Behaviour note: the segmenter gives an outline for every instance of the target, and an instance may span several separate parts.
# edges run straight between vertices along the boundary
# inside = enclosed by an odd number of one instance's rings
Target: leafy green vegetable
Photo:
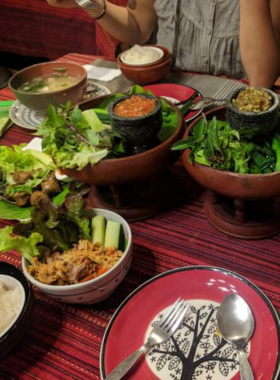
[[[87,146],[80,144],[77,148],[78,152],[70,152],[70,153],[62,151],[63,152],[57,152],[55,155],[57,162],[59,162],[61,167],[68,168],[75,168],[79,170],[83,169],[86,165],[91,164],[93,165],[100,161],[102,158],[106,157],[108,153],[108,149],[103,149],[99,151],[95,151],[95,150]],[[71,161],[69,160],[71,156]]]
[[[68,185],[64,184],[62,187],[62,191],[58,194],[52,198],[52,200],[53,204],[58,206],[62,205],[65,201],[66,197],[69,193],[70,192],[69,187]]]
[[[71,106],[68,102],[65,107],[61,106],[57,108],[51,105],[47,111],[47,119],[40,125],[36,134],[43,136],[42,146],[43,152],[51,156],[60,167],[65,168],[74,168],[81,171],[86,165],[94,165],[104,158],[121,157],[127,155],[122,138],[112,131],[109,125],[110,123],[107,111],[108,105],[114,100],[125,95],[118,93],[107,97],[100,105],[98,109],[82,111],[76,106],[72,111]],[[173,108],[162,98],[163,125],[158,137],[161,143],[173,135],[179,124],[178,112]],[[150,90],[145,90],[139,86],[134,86],[130,92],[136,94],[146,93],[152,94]]]
[[[82,115],[83,119],[91,129],[95,133],[103,131],[108,127],[103,124],[97,115],[94,111],[95,110],[89,109],[91,110],[87,110],[83,111]]]
[[[180,111],[184,118],[187,114],[188,114],[190,106],[192,105],[194,99],[195,100],[199,94],[196,90],[195,92],[185,104],[180,107]]]
[[[145,94],[154,96],[154,94],[148,89],[145,90],[144,88],[138,85],[134,85],[130,92],[130,94]]]
[[[7,225],[4,229],[0,229],[0,252],[6,252],[10,250],[16,250],[25,258],[31,263],[32,261],[32,257],[39,256],[41,251],[37,248],[37,244],[43,242],[43,236],[38,233],[31,233],[29,237],[16,236],[12,236],[13,232],[13,227]]]
[[[83,214],[85,206],[85,202],[81,195],[79,194],[78,194],[71,197],[68,197],[65,202],[66,212],[66,214],[67,218],[79,226],[80,230],[83,232],[84,236],[89,240],[91,235],[90,230],[90,220],[85,216]]]
[[[14,124],[13,123],[9,117],[10,106],[11,107],[13,103],[13,101],[1,101],[0,104],[0,138],[10,126]]]
[[[273,137],[272,142],[272,148],[274,151],[276,156],[276,160],[275,171],[278,172],[280,171],[280,135],[278,134],[277,134]]]
[[[10,227],[0,230],[0,251],[4,251],[14,249],[18,251],[31,262],[33,256],[38,256],[47,251],[64,251],[68,249],[80,239],[89,239],[91,234],[90,225],[90,219],[86,216],[85,203],[82,197],[86,193],[86,189],[82,189],[78,192],[68,196],[64,204],[59,207],[55,206],[44,194],[38,202],[38,207],[34,208],[32,212],[30,221],[17,224],[14,228]]]
[[[30,219],[33,208],[34,207],[21,207],[15,204],[10,203],[4,200],[0,200],[0,217],[1,219],[10,220],[26,220]]]
[[[27,144],[21,144],[19,145],[15,145],[11,147],[5,146],[0,146],[0,166],[2,170],[10,174],[22,170],[27,171],[31,171],[39,169],[44,169],[47,167],[52,170],[55,166],[51,158],[43,153],[31,150],[22,150]]]
[[[175,143],[171,149],[176,150],[190,149],[189,162],[195,161],[198,163],[215,168],[215,169],[231,171],[237,173],[265,174],[280,170],[280,143],[278,135],[272,136],[268,136],[266,140],[258,141],[253,139],[251,134],[245,133],[241,130],[237,131],[232,129],[226,122],[219,121],[214,117],[210,122],[202,117],[192,130],[187,139],[181,140]]]
[[[107,156],[109,152],[107,148],[110,148],[111,142],[107,135],[106,129],[97,117],[89,121],[89,112],[85,111],[85,114],[76,106],[72,112],[68,107],[65,109],[57,110],[51,105],[48,109],[47,113],[48,117],[43,123],[41,123],[36,134],[43,136],[42,145],[43,151],[53,157],[60,167],[69,168],[76,168],[80,170],[88,164],[94,165],[103,158]],[[91,110],[90,113],[92,118],[95,112]]]
[[[4,146],[0,146],[0,197],[10,200],[9,198],[14,196],[14,194],[19,193],[31,194],[44,180],[55,167],[54,163],[50,157],[43,153],[32,150],[22,150],[27,144],[21,144],[17,146],[15,145],[11,147]],[[14,174],[19,172],[27,174],[25,181],[15,181]]]

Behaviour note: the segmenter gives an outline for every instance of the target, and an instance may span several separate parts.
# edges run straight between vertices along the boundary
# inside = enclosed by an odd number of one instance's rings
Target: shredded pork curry
[[[117,263],[122,256],[123,252],[112,247],[106,248],[95,243],[85,240],[80,240],[73,248],[62,253],[56,252],[48,256],[44,256],[44,260],[40,261],[37,257],[33,258],[33,263],[28,268],[29,273],[35,277],[35,279],[42,283],[50,285],[66,285],[75,284],[93,279],[99,276],[107,271]]]

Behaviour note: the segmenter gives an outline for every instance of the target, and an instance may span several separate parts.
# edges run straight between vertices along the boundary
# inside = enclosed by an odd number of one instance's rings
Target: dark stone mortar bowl
[[[236,98],[243,89],[239,89],[234,91],[227,102],[227,112],[226,114],[228,122],[232,128],[238,131],[242,129],[249,131],[255,131],[254,135],[262,136],[267,134],[271,132],[275,127],[277,123],[279,110],[279,100],[277,95],[272,91],[268,89],[260,87],[256,87],[269,93],[272,97],[272,106],[268,110],[261,112],[246,112],[238,110],[233,104],[232,100]]]
[[[108,107],[108,114],[110,118],[112,130],[119,134],[120,136],[130,144],[141,145],[146,144],[155,139],[162,127],[162,123],[163,121],[162,116],[161,103],[160,99],[152,95],[140,94],[134,95],[132,94],[118,99],[110,103]],[[114,108],[121,102],[132,97],[132,96],[136,96],[148,99],[155,99],[155,107],[153,111],[148,114],[143,116],[131,117],[123,117],[118,115],[114,112]]]

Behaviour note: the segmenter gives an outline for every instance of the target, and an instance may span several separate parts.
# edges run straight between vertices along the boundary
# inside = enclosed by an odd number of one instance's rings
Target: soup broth
[[[58,91],[71,86],[77,83],[80,79],[79,77],[75,76],[68,75],[67,73],[55,73],[45,76],[41,76],[28,81],[21,85],[18,89],[24,92],[41,93],[45,93],[49,92]]]

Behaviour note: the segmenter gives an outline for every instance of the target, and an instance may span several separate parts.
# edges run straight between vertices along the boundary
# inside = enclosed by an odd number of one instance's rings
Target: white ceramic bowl
[[[21,313],[24,306],[25,300],[25,292],[23,287],[20,282],[16,279],[10,276],[4,275],[0,275],[0,280],[9,291],[11,291],[15,289],[15,288],[19,288],[21,296],[21,299],[19,304],[17,305],[18,307],[17,311],[14,317],[11,321],[6,327],[0,334],[0,340],[10,329],[15,323],[19,317]]]
[[[16,347],[32,323],[32,316],[34,305],[34,299],[32,287],[20,269],[6,262],[0,261],[0,280],[11,290],[17,287],[19,287],[22,297],[18,310],[12,321],[0,335],[0,361],[15,347]],[[0,318],[4,318],[1,314],[2,310],[0,306]]]
[[[127,222],[119,215],[110,211],[102,209],[92,209],[93,215],[103,215],[106,219],[121,223],[123,228],[125,238],[127,245],[123,255],[119,261],[107,272],[100,276],[92,280],[82,283],[72,285],[60,286],[43,284],[30,275],[27,269],[28,263],[23,257],[22,264],[23,271],[27,279],[43,293],[52,298],[60,302],[78,304],[93,304],[101,301],[109,297],[124,278],[126,275],[130,266],[132,258],[132,237],[131,230]]]

